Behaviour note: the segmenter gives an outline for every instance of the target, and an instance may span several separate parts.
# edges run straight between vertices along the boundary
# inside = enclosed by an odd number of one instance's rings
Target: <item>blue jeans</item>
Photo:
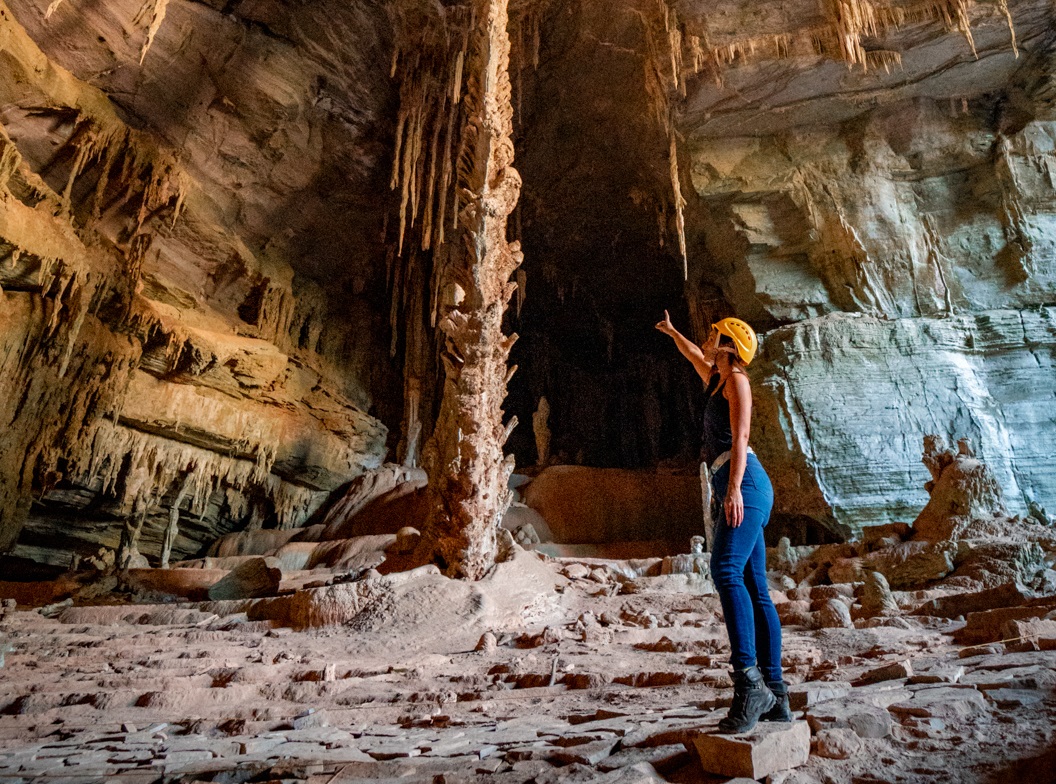
[[[744,505],[744,520],[738,528],[727,526],[722,505],[728,485],[731,465],[729,461],[716,472],[712,479],[712,486],[719,508],[715,521],[713,552],[711,558],[711,571],[718,592],[731,645],[731,664],[735,671],[758,665],[767,681],[781,681],[781,632],[779,619],[769,594],[766,573],[766,554],[763,533],[773,505],[774,493],[769,478],[755,454],[749,454],[741,488]]]

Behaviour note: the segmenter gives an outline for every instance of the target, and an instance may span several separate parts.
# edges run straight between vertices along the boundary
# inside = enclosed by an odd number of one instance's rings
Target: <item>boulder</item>
[[[275,554],[281,547],[289,542],[300,533],[301,529],[294,528],[282,530],[275,529],[246,531],[228,534],[219,538],[210,546],[207,555],[213,557],[244,556],[263,556]]]
[[[229,570],[206,569],[132,569],[122,573],[121,577],[124,587],[142,599],[161,600],[165,598],[188,599],[199,601],[208,599],[210,588],[230,574]]]
[[[318,544],[317,542],[303,541],[291,541],[275,551],[274,558],[278,563],[283,571],[289,572],[307,569]]]
[[[885,705],[881,705],[858,699],[853,695],[840,700],[824,702],[812,708],[808,708],[805,717],[812,730],[816,733],[826,729],[843,728],[851,729],[861,738],[883,738],[890,734],[894,723]],[[893,695],[889,698],[893,702],[898,701],[898,696]]]
[[[856,685],[866,685],[891,680],[910,678],[913,674],[913,669],[910,660],[897,661],[866,672],[857,680]]]
[[[876,571],[884,576],[892,589],[899,590],[922,587],[944,578],[954,570],[954,557],[958,549],[953,543],[904,542],[893,547],[868,554],[863,560],[863,576],[868,571]]]
[[[847,728],[824,729],[817,733],[814,743],[814,752],[820,757],[843,760],[856,756],[862,750],[862,741],[854,730]]]
[[[524,490],[525,503],[544,518],[555,542],[593,544],[667,539],[679,543],[681,550],[692,536],[700,533],[703,521],[700,481],[698,475],[682,475],[651,471],[593,468],[578,466],[553,466],[543,470]]]
[[[1006,625],[1010,622],[1037,619],[1056,609],[1056,598],[1041,603],[983,611],[967,614],[966,625],[953,634],[955,641],[963,645],[976,645],[1005,639]]]
[[[900,616],[901,611],[892,594],[886,578],[878,572],[867,572],[860,593],[860,616],[869,618],[880,616]]]
[[[931,599],[914,610],[912,614],[949,618],[953,618],[987,610],[1022,605],[1028,598],[1016,583],[1006,583],[998,587],[976,592],[962,593]]]
[[[1026,585],[1032,583],[1035,577],[1046,565],[1045,552],[1036,541],[996,541],[988,539],[965,539],[958,542],[955,558],[957,567],[951,577],[951,581],[962,579],[969,585],[984,589],[995,588],[1010,582]]]
[[[332,539],[347,538],[355,533],[395,532],[396,528],[391,531],[365,530],[369,528],[386,527],[380,518],[385,516],[383,510],[426,486],[428,478],[423,469],[387,463],[381,467],[363,474],[350,482],[336,502],[330,507],[321,524],[325,530],[320,539]],[[357,524],[353,522],[356,517],[368,509],[373,517],[370,521],[364,519]],[[412,519],[404,523],[415,524]]]
[[[851,683],[834,681],[832,682],[807,682],[788,686],[790,709],[795,710],[804,710],[820,703],[841,698],[850,694],[852,688]]]
[[[902,719],[909,717],[921,719],[962,719],[977,714],[986,712],[988,708],[984,695],[975,689],[946,686],[936,686],[915,691],[911,699],[890,705],[889,711]]]
[[[278,591],[282,573],[280,569],[269,566],[263,557],[250,560],[239,566],[209,588],[208,597],[212,601],[250,599],[273,595]]]
[[[846,602],[839,599],[828,599],[821,608],[814,616],[814,628],[853,628],[854,624],[851,617],[850,610]]]
[[[368,561],[375,562],[374,567],[385,561],[385,550],[397,542],[396,534],[382,534],[384,535],[361,536],[340,540],[322,542],[316,545],[308,562],[307,569],[326,568],[341,570],[349,566],[357,566]]]

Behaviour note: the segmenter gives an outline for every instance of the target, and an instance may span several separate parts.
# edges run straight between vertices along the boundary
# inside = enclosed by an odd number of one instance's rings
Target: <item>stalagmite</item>
[[[533,428],[537,452],[537,465],[544,466],[548,464],[550,455],[551,432],[548,423],[550,412],[550,407],[547,399],[544,395],[539,401],[537,408],[533,415]]]
[[[511,499],[507,484],[513,465],[502,453],[506,432],[502,419],[508,353],[516,336],[504,336],[501,319],[517,286],[509,281],[522,260],[519,244],[506,241],[507,220],[519,197],[520,178],[513,166],[512,118],[513,112],[509,66],[508,10],[506,0],[478,0],[473,9],[474,27],[466,63],[467,87],[464,103],[468,120],[463,128],[457,183],[465,203],[461,220],[463,247],[451,260],[445,275],[465,288],[465,300],[448,312],[439,324],[448,344],[444,356],[446,376],[438,423],[422,457],[430,478],[431,516],[418,551],[421,558],[438,562],[449,575],[479,580],[495,562],[498,553],[496,532]]]

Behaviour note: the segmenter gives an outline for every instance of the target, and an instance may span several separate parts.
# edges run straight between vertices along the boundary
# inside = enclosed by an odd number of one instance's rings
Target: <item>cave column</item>
[[[509,61],[508,10],[506,0],[478,0],[474,5],[472,41],[466,69],[465,122],[458,168],[459,200],[464,205],[458,219],[460,249],[452,254],[443,276],[449,288],[459,293],[450,300],[452,307],[439,324],[444,338],[445,383],[437,425],[422,458],[430,477],[430,518],[422,539],[423,556],[440,564],[449,576],[479,580],[496,561],[497,531],[512,498],[507,483],[513,468],[512,458],[504,458],[503,449],[510,428],[504,427],[502,406],[508,380],[507,358],[517,336],[502,333],[503,316],[517,285],[509,280],[523,259],[519,243],[506,241],[507,220],[518,199],[522,180],[512,165],[514,155]]]

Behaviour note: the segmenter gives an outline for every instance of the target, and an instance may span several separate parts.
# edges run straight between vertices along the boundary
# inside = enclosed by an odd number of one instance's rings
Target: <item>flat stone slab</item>
[[[882,738],[890,734],[894,721],[886,708],[857,701],[828,702],[808,711],[805,718],[816,733],[825,729],[844,728],[852,729],[862,738]]]
[[[788,687],[790,707],[793,710],[804,710],[820,703],[844,697],[850,694],[852,690],[851,684],[847,682],[808,682]]]
[[[705,772],[723,776],[748,778],[758,780],[778,771],[794,768],[805,764],[809,758],[811,733],[809,726],[804,720],[790,723],[760,723],[751,732],[738,735],[696,734],[693,740]]]
[[[889,710],[900,717],[905,716],[924,718],[957,719],[983,712],[987,709],[986,700],[980,692],[971,688],[943,687],[941,686],[915,692],[912,699],[889,706]]]

